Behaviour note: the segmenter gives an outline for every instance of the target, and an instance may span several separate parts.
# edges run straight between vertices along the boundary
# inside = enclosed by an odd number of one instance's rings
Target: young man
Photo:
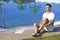
[[[36,37],[34,36],[40,36],[41,34],[41,30],[43,29],[45,31],[49,32],[54,30],[54,24],[53,26],[54,22],[55,15],[52,11],[51,13],[51,7],[53,7],[49,4],[46,4],[46,8],[45,6],[46,10],[46,12],[44,13],[40,24],[34,23],[34,28],[35,32],[32,36]]]

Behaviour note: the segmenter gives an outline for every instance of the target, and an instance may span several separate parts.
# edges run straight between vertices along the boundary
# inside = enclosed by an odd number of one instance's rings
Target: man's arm
[[[46,18],[42,18],[41,22],[39,23],[42,25],[44,25],[45,24],[47,19]]]
[[[46,22],[47,18],[43,18],[41,21],[39,30],[41,30],[44,26]]]
[[[55,21],[53,20],[49,21],[46,25],[45,23],[45,26],[49,26]]]

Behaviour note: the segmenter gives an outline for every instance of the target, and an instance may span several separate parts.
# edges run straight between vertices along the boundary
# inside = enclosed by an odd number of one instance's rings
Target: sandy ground
[[[21,34],[17,34],[13,32],[0,32],[0,40],[21,40],[27,38],[34,38],[31,36],[34,31],[33,29],[28,29],[30,30],[26,30]],[[57,27],[56,25],[55,29],[57,29],[53,32],[47,33],[45,33],[41,36],[44,37],[54,35],[60,34],[60,25]]]

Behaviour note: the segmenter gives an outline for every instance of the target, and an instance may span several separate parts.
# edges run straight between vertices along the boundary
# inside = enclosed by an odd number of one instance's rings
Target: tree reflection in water
[[[18,4],[18,9],[23,10],[25,9],[26,5],[24,4]]]
[[[35,0],[31,1],[30,0],[25,0],[25,1],[24,0],[14,0],[14,3],[17,3],[18,4],[18,9],[20,9],[20,10],[24,10],[26,6],[27,7],[27,3],[29,5],[28,7],[30,8],[30,10],[32,10],[32,12],[34,12],[35,13],[39,11],[40,5],[39,6],[36,4]],[[6,21],[4,16],[6,15],[4,13],[2,9],[2,6],[3,4],[0,3],[0,9],[2,14],[2,23],[3,25],[2,26],[5,28],[6,28]],[[3,0],[3,2],[8,3],[10,0]],[[32,3],[35,3],[32,5]],[[31,5],[30,5],[31,4]]]
[[[6,28],[6,23],[3,10],[1,9],[3,9],[2,6],[3,4],[8,2],[10,0],[1,0],[0,6],[0,10],[2,15],[2,24],[3,28]]]
[[[15,3],[19,4],[18,7],[18,9],[23,10],[24,10],[28,3],[30,6],[29,8],[33,11],[31,12],[34,12],[35,13],[39,11],[40,5],[39,6],[37,5],[36,4],[35,0],[29,1],[31,0],[15,0]],[[30,5],[30,3],[32,3],[33,1],[34,5]]]

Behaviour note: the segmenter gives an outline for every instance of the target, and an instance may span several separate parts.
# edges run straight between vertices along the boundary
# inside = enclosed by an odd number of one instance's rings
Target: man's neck
[[[51,11],[46,12],[49,14],[50,14]]]

